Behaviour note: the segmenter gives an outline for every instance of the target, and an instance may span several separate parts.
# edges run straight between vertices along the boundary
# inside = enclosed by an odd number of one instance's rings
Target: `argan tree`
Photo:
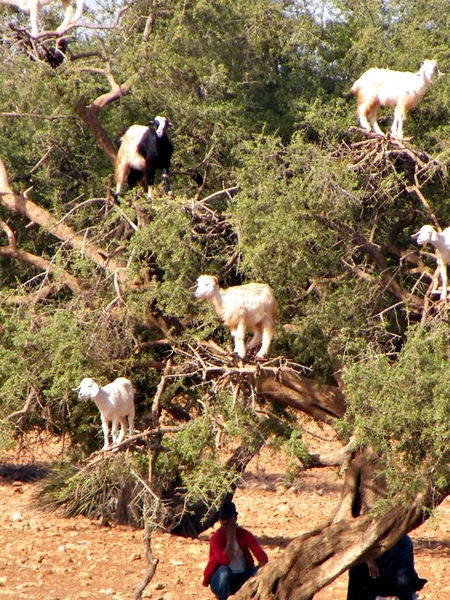
[[[2,7],[12,22],[1,26],[1,82],[0,245],[0,342],[1,438],[4,444],[31,430],[46,429],[71,441],[70,465],[50,478],[44,497],[70,514],[83,513],[149,527],[149,522],[184,535],[196,535],[210,525],[220,500],[234,491],[239,476],[263,444],[272,441],[292,447],[303,469],[331,464],[343,472],[342,494],[331,522],[298,538],[238,594],[240,598],[308,599],[351,565],[382,552],[422,522],[449,493],[449,400],[445,366],[448,354],[447,306],[433,294],[436,263],[432,248],[418,248],[411,237],[425,222],[444,229],[450,216],[446,198],[448,121],[445,76],[408,117],[405,142],[365,135],[356,126],[354,99],[346,94],[351,84],[369,65],[414,70],[424,58],[437,58],[444,73],[447,50],[443,2],[379,2],[363,8],[350,2],[202,1],[139,1],[121,5],[101,3],[61,40],[50,34],[30,39],[24,15]],[[255,280],[267,281],[275,290],[281,310],[271,358],[258,364],[252,355],[240,363],[228,352],[229,335],[209,308],[193,299],[192,288],[199,273],[216,273],[224,286]],[[129,190],[119,205],[111,195],[113,165],[121,132],[133,123],[146,123],[160,113],[172,120],[174,200],[159,193],[151,205],[139,190]],[[71,389],[88,373],[106,382],[120,373],[132,377],[137,390],[138,432],[122,446],[131,452],[97,454],[99,429],[95,407],[80,404]],[[304,418],[332,427],[341,449],[332,454],[311,454],[302,439]],[[227,464],[220,463],[220,440],[231,450]],[[59,21],[52,9],[46,15],[49,30]],[[432,34],[433,56],[428,55]]]

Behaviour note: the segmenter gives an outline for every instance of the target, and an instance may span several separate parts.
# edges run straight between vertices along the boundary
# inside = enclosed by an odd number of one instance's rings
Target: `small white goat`
[[[440,76],[436,60],[425,60],[417,73],[393,71],[388,69],[371,68],[364,73],[353,85],[350,91],[357,96],[357,112],[361,127],[369,132],[373,131],[380,135],[384,135],[377,122],[380,106],[395,106],[393,123],[391,129],[392,136],[399,139],[403,139],[403,123],[406,117],[406,113],[419,103],[435,76]]]
[[[274,333],[274,323],[276,318],[278,306],[272,289],[268,284],[252,283],[223,289],[219,287],[217,277],[209,275],[200,275],[197,280],[196,299],[208,299],[213,305],[219,316],[230,329],[235,341],[234,351],[239,357],[244,358],[247,350],[251,350],[259,346],[259,350],[256,355],[259,359],[267,355]],[[245,343],[245,333],[247,328],[254,334],[246,348]]]
[[[130,379],[119,377],[112,382],[102,387],[101,387],[91,378],[84,378],[79,385],[74,391],[78,391],[79,397],[85,399],[92,398],[99,410],[101,415],[102,428],[104,436],[104,445],[102,450],[106,450],[110,447],[109,440],[109,421],[112,421],[112,436],[113,444],[119,444],[124,438],[128,420],[129,436],[131,437],[134,427],[135,408],[134,403],[134,389]],[[121,427],[118,435],[119,422]]]
[[[450,262],[450,227],[447,227],[442,233],[435,230],[433,226],[429,225],[423,225],[419,231],[411,236],[411,237],[415,239],[419,245],[423,245],[429,243],[435,246],[436,250],[436,255],[438,267],[437,272],[440,276],[442,281],[442,287],[440,299],[445,301],[447,298],[447,266]]]
[[[38,34],[38,12],[40,8],[55,1],[53,0],[0,0],[0,4],[15,6],[26,13],[30,13],[31,35],[35,38]],[[65,12],[65,16],[62,24],[58,28],[56,33],[61,34],[70,26],[75,24],[82,15],[84,4],[84,0],[76,0],[76,7],[75,14],[70,0],[61,0]]]

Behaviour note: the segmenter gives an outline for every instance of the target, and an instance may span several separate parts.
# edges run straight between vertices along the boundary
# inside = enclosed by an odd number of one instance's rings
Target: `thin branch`
[[[27,413],[33,400],[37,397],[37,391],[33,388],[31,388],[31,390],[28,395],[27,399],[24,405],[21,409],[10,414],[6,416],[7,421],[8,420],[12,420]]]

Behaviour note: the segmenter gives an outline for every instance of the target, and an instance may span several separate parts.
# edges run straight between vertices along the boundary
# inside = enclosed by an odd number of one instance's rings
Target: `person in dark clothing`
[[[405,535],[391,548],[374,560],[370,560],[350,568],[349,577],[347,600],[374,600],[379,596],[393,596],[401,600],[413,600],[415,592],[420,591],[428,580],[419,578],[414,566],[413,543],[409,536]]]
[[[211,536],[209,559],[204,574],[203,586],[209,586],[219,600],[226,600],[231,595],[235,594],[249,578],[256,574],[257,569],[268,562],[268,557],[252,533],[236,524],[238,515],[234,502],[225,501],[219,511],[220,528]],[[254,556],[259,564],[255,567]]]

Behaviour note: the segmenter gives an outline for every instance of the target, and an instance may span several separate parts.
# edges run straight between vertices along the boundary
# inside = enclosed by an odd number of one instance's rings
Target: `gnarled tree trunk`
[[[333,519],[322,528],[304,533],[292,541],[277,560],[269,563],[237,593],[236,600],[310,600],[321,589],[330,583],[351,566],[380,555],[393,545],[405,534],[421,524],[426,518],[424,507],[431,506],[431,495],[426,491],[419,495],[407,506],[400,501],[384,514],[372,511],[376,502],[385,496],[385,489],[383,479],[375,470],[376,458],[368,448],[355,453],[346,472],[341,501]]]

